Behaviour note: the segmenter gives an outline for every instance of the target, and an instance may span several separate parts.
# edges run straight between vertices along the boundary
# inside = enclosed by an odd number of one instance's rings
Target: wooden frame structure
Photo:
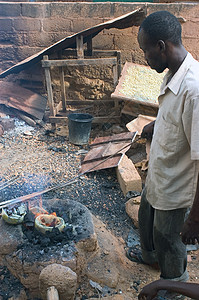
[[[44,69],[45,73],[46,85],[47,89],[48,101],[50,111],[50,115],[49,120],[53,127],[57,123],[66,122],[68,118],[67,117],[67,105],[80,104],[95,104],[95,100],[67,100],[64,82],[64,67],[73,66],[84,66],[99,65],[97,66],[112,65],[113,67],[113,79],[114,87],[116,87],[121,72],[120,55],[120,51],[97,51],[92,49],[92,36],[87,41],[87,50],[83,49],[84,42],[82,34],[76,37],[76,50],[64,49],[63,54],[71,55],[78,57],[74,59],[63,59],[49,60],[47,55],[43,56],[42,65]],[[50,69],[53,67],[58,67],[60,71],[61,100],[56,107],[53,98],[53,92],[52,87],[51,74]],[[119,100],[96,100],[97,105],[100,102],[106,103],[110,102],[114,103],[115,115],[111,117],[112,122],[118,122],[120,117],[118,114],[119,110]],[[110,120],[110,116],[108,117],[95,117],[92,123],[102,123]],[[100,58],[93,57],[93,55],[104,56]],[[90,57],[85,59],[85,56]]]

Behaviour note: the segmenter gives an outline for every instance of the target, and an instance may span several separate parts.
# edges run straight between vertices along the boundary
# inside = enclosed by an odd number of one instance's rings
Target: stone
[[[69,267],[65,267],[59,264],[53,264],[49,265],[41,271],[39,278],[40,291],[42,299],[46,299],[47,291],[48,288],[54,286],[57,290],[59,295],[59,299],[62,300],[70,300],[74,299],[77,286],[77,274],[70,269]]]
[[[139,203],[141,198],[140,196],[133,198],[132,198],[127,201],[125,205],[126,212],[132,220],[134,225],[135,225],[137,229],[138,227],[138,217]]]
[[[136,169],[132,161],[125,155],[124,155],[118,166],[116,170],[118,182],[119,182],[121,189],[124,195],[126,196],[127,192],[132,191],[142,192],[142,182],[141,178]]]

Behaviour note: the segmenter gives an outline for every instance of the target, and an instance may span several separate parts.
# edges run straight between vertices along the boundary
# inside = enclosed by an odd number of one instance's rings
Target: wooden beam
[[[64,69],[62,66],[60,69],[60,79],[61,89],[61,93],[62,107],[63,111],[66,111],[66,95],[65,86],[64,73]]]
[[[83,35],[77,35],[76,39],[76,43],[77,57],[79,59],[83,59],[84,57],[84,48],[83,39]]]
[[[120,118],[122,117],[118,116],[109,116],[105,117],[94,117],[93,121],[92,122],[93,124],[106,123],[120,123]],[[49,117],[50,124],[51,123],[58,123],[67,124],[68,122],[68,118],[66,117]]]
[[[55,67],[74,66],[78,66],[78,65],[82,66],[87,65],[87,66],[92,65],[116,65],[117,63],[117,59],[115,58],[93,58],[91,59],[75,59],[57,60],[43,60],[42,63],[42,67],[46,68]]]
[[[50,110],[50,114],[53,116],[55,116],[54,107],[53,94],[51,82],[50,68],[47,66],[45,67],[43,68],[45,68],[45,72],[46,82],[48,98],[48,102]],[[48,57],[47,55],[42,58],[46,61],[48,61]]]
[[[105,57],[117,57],[117,53],[121,53],[121,51],[113,50],[94,50],[93,48],[92,53],[93,56],[98,55]],[[63,55],[72,56],[76,56],[76,50],[70,49],[65,49],[62,51]],[[85,48],[84,52],[84,56],[91,56],[89,55],[89,51],[88,49],[86,50]],[[87,46],[88,48],[88,45]]]
[[[88,39],[87,44],[87,54],[88,56],[92,56],[93,55],[92,40],[92,36]]]

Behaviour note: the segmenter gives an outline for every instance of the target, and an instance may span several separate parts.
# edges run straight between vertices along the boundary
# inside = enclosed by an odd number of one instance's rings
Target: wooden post
[[[83,43],[83,37],[82,35],[78,35],[76,38],[76,44],[77,54],[77,58],[80,59],[84,58],[84,54]]]
[[[44,67],[46,80],[47,91],[48,97],[48,101],[50,112],[50,116],[55,117],[54,104],[53,96],[52,85],[51,80],[50,67]],[[46,54],[44,57],[43,55],[43,60],[48,60],[48,56]],[[52,123],[52,129],[55,129],[56,127],[55,123]]]
[[[60,69],[60,80],[61,88],[61,92],[62,106],[63,112],[66,112],[66,95],[65,86],[64,73],[64,69],[62,66]]]
[[[121,52],[119,51],[117,51],[117,61],[118,75],[118,81],[121,74]]]
[[[48,100],[50,111],[51,116],[55,116],[54,113],[54,105],[53,96],[51,80],[50,69],[49,67],[45,67],[44,70],[45,68],[45,72],[46,82],[47,88]],[[43,60],[48,60],[48,56],[46,54],[43,58]]]
[[[64,81],[65,83],[64,76],[64,69],[65,68],[61,67],[59,69],[60,74],[60,78],[61,92],[62,108],[63,112],[66,112],[66,98],[65,85]],[[62,50],[58,51],[58,57],[60,61],[62,58],[62,51],[60,51]]]
[[[48,288],[47,291],[47,300],[59,300],[59,297],[57,289],[53,286],[52,286]]]
[[[92,56],[93,55],[92,42],[92,37],[90,37],[87,42],[87,52],[88,56]]]
[[[114,87],[116,87],[118,80],[118,68],[117,64],[115,65],[113,65],[113,73]],[[118,113],[119,109],[119,101],[117,100],[115,100],[115,112]]]

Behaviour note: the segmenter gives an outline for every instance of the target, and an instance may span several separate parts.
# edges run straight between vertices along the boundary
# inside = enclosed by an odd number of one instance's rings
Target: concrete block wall
[[[199,5],[196,3],[174,3],[170,4],[156,3],[143,3],[107,2],[103,3],[81,2],[0,2],[0,72],[18,62],[65,37],[92,26],[117,17],[141,7],[145,7],[148,14],[157,10],[168,10],[185,21],[182,25],[183,31],[182,38],[185,46],[193,55],[197,59],[199,59],[199,32],[198,28],[199,20]],[[93,45],[95,49],[117,50],[121,50],[123,64],[126,60],[138,63],[145,64],[143,54],[138,45],[137,40],[138,27],[133,27],[126,29],[114,29],[104,30],[93,39]],[[39,64],[17,74],[12,76],[12,80],[19,79],[23,81],[30,79],[39,81],[42,76],[41,66]],[[110,95],[111,91],[106,92]]]

